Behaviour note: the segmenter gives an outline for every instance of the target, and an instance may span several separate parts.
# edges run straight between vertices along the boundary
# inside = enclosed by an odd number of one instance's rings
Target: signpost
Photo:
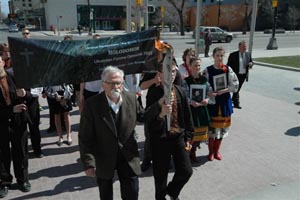
[[[274,50],[278,49],[278,48],[275,36],[276,29],[277,17],[277,12],[278,0],[273,0],[272,2],[272,6],[274,9],[274,18],[273,23],[272,36],[269,41],[269,43],[267,47],[267,50]]]

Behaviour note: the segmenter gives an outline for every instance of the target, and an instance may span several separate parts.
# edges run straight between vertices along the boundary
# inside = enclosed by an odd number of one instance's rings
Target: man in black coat
[[[0,52],[0,128],[1,132],[0,137],[0,199],[6,196],[9,188],[12,183],[13,177],[10,170],[11,168],[11,160],[13,163],[14,174],[17,181],[18,188],[23,192],[28,192],[31,190],[31,186],[29,182],[28,169],[28,136],[26,128],[27,128],[27,122],[30,121],[28,116],[27,107],[24,101],[30,101],[32,97],[31,94],[23,89],[17,89],[14,79],[4,68],[4,62],[1,57],[4,52]]]
[[[84,169],[87,176],[96,176],[99,188],[100,195],[100,199],[109,200],[113,200],[113,178],[115,170],[117,170],[121,186],[121,195],[122,199],[138,200],[139,183],[137,175],[141,174],[140,161],[136,139],[134,139],[136,122],[140,115],[140,111],[135,94],[123,91],[123,79],[124,75],[123,70],[110,66],[104,69],[101,78],[104,92],[89,98],[86,102],[82,113],[80,123],[79,140],[80,154]]]
[[[229,56],[227,65],[229,65],[237,75],[239,82],[239,87],[237,92],[232,94],[232,98],[233,104],[235,108],[241,109],[240,103],[239,92],[245,80],[248,81],[249,68],[250,69],[251,69],[253,65],[252,58],[249,52],[246,52],[247,48],[245,40],[238,43],[239,50],[232,53]]]

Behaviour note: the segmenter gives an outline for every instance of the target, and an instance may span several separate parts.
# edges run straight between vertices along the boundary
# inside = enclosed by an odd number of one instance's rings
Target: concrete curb
[[[300,72],[300,68],[288,67],[289,66],[278,65],[267,63],[254,61],[254,64],[257,65],[263,66],[267,67],[276,68],[280,69],[293,71]]]

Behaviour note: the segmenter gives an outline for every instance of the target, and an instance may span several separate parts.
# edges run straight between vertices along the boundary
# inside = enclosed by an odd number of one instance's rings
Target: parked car
[[[9,32],[18,32],[19,29],[17,25],[15,23],[14,25],[10,25],[8,29]]]
[[[221,42],[224,41],[228,43],[232,41],[233,37],[233,34],[223,30],[222,29],[218,27],[200,26],[200,38],[204,38],[204,34],[210,30],[212,36],[212,40],[215,41]],[[193,33],[193,38],[195,38],[195,29]]]

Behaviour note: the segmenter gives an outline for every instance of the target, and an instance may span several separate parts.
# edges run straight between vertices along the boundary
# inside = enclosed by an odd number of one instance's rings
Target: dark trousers
[[[232,98],[233,104],[237,106],[240,104],[239,93],[240,90],[242,86],[245,81],[246,77],[246,74],[236,74],[238,78],[239,82],[239,87],[237,92],[233,93]]]
[[[188,181],[192,174],[192,168],[189,156],[189,152],[185,151],[185,143],[182,135],[176,138],[168,139],[162,138],[155,136],[156,137],[151,136],[151,146],[156,148],[152,148],[153,173],[155,181],[155,200],[165,200],[166,193],[174,198],[178,197],[181,191],[184,186]],[[175,173],[173,177],[171,182],[167,183],[168,174],[171,157],[172,155],[174,163],[175,169]]]
[[[150,162],[152,159],[151,147],[150,142],[150,137],[151,137],[148,125],[145,121],[144,126],[144,133],[145,137],[144,146],[144,156],[143,161],[146,162]]]
[[[116,168],[118,175],[120,183],[121,189],[121,198],[124,200],[138,200],[139,184],[138,178],[137,176],[132,170],[128,163],[120,152],[118,154],[118,159]],[[97,178],[98,188],[99,186],[100,199],[103,200],[113,200],[113,183],[112,179],[105,179]]]
[[[208,57],[209,55],[208,56],[209,52],[210,45],[205,45],[205,56]]]
[[[27,104],[28,108],[28,112],[30,119],[32,123],[28,123],[32,148],[35,153],[40,153],[41,151],[41,138],[39,126],[40,122],[40,117],[39,102],[38,97],[35,97]]]
[[[7,122],[1,122],[0,126],[1,134],[0,144],[1,158],[1,165],[2,165],[0,170],[1,174],[0,176],[2,185],[9,185],[12,181],[12,176],[10,172],[11,162],[13,160],[13,165],[14,173],[18,183],[22,183],[28,180],[28,141],[27,124],[23,123],[20,125],[10,124]]]

